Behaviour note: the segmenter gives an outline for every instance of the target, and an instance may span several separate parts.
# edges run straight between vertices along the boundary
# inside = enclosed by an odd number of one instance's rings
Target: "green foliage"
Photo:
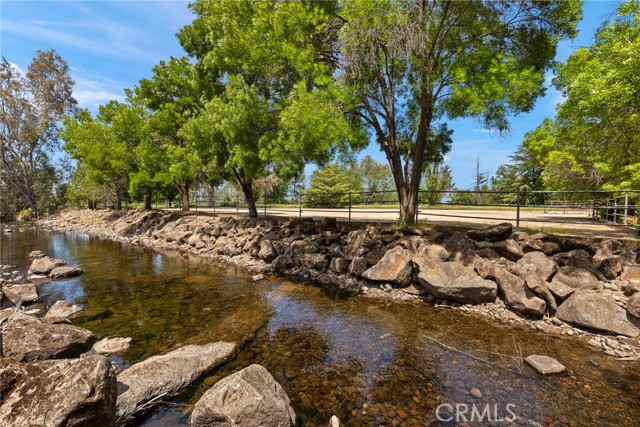
[[[450,167],[437,164],[433,164],[427,172],[425,176],[423,189],[428,192],[421,194],[421,201],[425,201],[430,204],[438,204],[442,202],[447,190],[453,189],[453,181]]]
[[[360,193],[362,189],[360,182],[352,171],[344,166],[333,164],[329,164],[324,167],[315,171],[311,176],[310,181],[310,187],[304,192],[303,201],[304,206],[315,208],[340,208],[348,206],[349,202],[356,203],[360,202]]]
[[[619,190],[640,188],[640,99],[638,88],[640,83],[640,5],[637,0],[630,0],[620,5],[616,17],[605,23],[599,30],[591,47],[578,49],[560,66],[554,83],[567,99],[558,108],[557,120],[558,126],[556,149],[562,153],[553,155],[554,169],[570,165],[572,171],[587,176],[593,184],[604,189]]]
[[[401,204],[401,219],[407,223],[414,222],[417,197],[425,162],[437,161],[437,157],[429,154],[440,152],[438,144],[430,148],[430,142],[443,141],[434,137],[434,122],[445,117],[478,117],[485,127],[505,131],[508,127],[507,117],[512,114],[530,111],[538,97],[543,94],[544,73],[551,66],[558,39],[575,36],[577,23],[581,16],[579,0],[551,2],[510,2],[504,1],[478,2],[421,1],[415,0],[394,1],[354,0],[345,3],[340,13],[345,23],[339,31],[345,82],[356,94],[360,102],[359,114],[364,124],[369,127],[390,163]]]
[[[58,146],[56,133],[59,121],[66,114],[74,111],[76,103],[72,96],[73,81],[70,76],[68,64],[53,50],[37,52],[25,75],[15,68],[3,57],[0,63],[0,93],[2,101],[0,105],[0,182],[10,187],[2,201],[2,213],[3,217],[23,208],[21,203],[14,195],[20,195],[26,205],[37,219],[40,211],[55,206],[56,198],[54,192],[59,175],[51,159],[51,154]]]

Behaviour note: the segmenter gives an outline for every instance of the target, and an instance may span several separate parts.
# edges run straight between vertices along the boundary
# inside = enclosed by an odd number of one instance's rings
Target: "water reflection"
[[[49,233],[33,229],[1,235],[1,263],[28,268],[28,252],[39,249],[86,270],[81,278],[47,284],[39,289],[49,303],[60,298],[84,305],[85,309],[74,322],[93,331],[98,336],[132,336],[133,348],[118,361],[123,366],[188,343],[202,343],[220,340],[247,342],[234,360],[206,377],[170,405],[162,407],[139,425],[151,427],[186,426],[191,405],[217,380],[252,363],[262,363],[286,389],[303,426],[326,426],[330,415],[337,414],[348,427],[389,425],[446,426],[435,419],[435,408],[442,403],[460,403],[504,407],[509,403],[515,404],[518,419],[514,425],[545,425],[548,420],[556,426],[632,426],[640,416],[640,364],[616,362],[578,341],[502,326],[468,315],[434,308],[425,304],[388,304],[360,299],[331,300],[318,288],[273,278],[255,284],[245,271],[210,260],[172,252],[160,253],[117,242],[70,233]],[[540,378],[526,367],[519,373],[517,355],[546,354],[558,359],[569,368],[565,376]],[[490,425],[480,422],[471,426]]]

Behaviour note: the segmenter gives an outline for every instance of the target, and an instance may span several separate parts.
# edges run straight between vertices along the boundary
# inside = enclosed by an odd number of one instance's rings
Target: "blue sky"
[[[75,83],[74,94],[80,105],[95,111],[97,106],[112,99],[123,99],[123,89],[133,87],[141,78],[150,77],[152,67],[161,60],[184,54],[175,36],[176,32],[194,18],[187,8],[188,2],[180,0],[168,1],[21,1],[1,0],[0,5],[0,48],[2,55],[24,71],[37,50],[55,49],[70,65]],[[550,87],[545,97],[540,99],[532,112],[511,119],[512,132],[505,136],[490,133],[479,128],[473,120],[457,120],[448,124],[454,130],[452,151],[447,155],[445,162],[451,167],[455,184],[460,188],[472,187],[476,158],[479,154],[482,171],[494,174],[498,166],[509,161],[509,156],[519,144],[526,132],[534,129],[544,118],[553,116],[556,104],[561,101],[561,95]],[[579,26],[580,33],[576,39],[562,42],[558,49],[557,60],[565,60],[576,47],[590,46],[597,27],[615,11],[618,1],[586,1],[583,10],[584,19]],[[359,156],[369,154],[382,163],[387,160],[374,143]],[[547,84],[552,80],[549,74]]]

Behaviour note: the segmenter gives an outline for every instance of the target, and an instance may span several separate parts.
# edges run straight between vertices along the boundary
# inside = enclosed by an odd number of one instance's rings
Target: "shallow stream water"
[[[505,326],[463,313],[433,307],[425,303],[391,303],[355,298],[335,300],[315,286],[274,277],[255,283],[248,272],[233,266],[177,252],[163,253],[83,234],[52,232],[16,225],[11,233],[1,230],[0,263],[13,265],[26,272],[29,252],[36,249],[83,268],[85,274],[79,278],[51,283],[39,287],[46,308],[61,298],[82,305],[85,309],[73,323],[93,331],[97,338],[108,336],[132,336],[132,349],[116,361],[123,367],[185,344],[227,340],[245,343],[233,361],[208,374],[186,392],[170,400],[137,424],[145,427],[186,426],[193,403],[217,380],[254,362],[264,365],[287,391],[302,426],[326,426],[331,415],[337,415],[346,426],[455,426],[455,411],[449,411],[459,405],[461,426],[545,426],[640,427],[640,362],[618,362],[576,340]],[[545,354],[556,358],[568,368],[565,375],[543,378],[522,364],[521,358],[532,354]],[[475,407],[475,421],[470,420]]]

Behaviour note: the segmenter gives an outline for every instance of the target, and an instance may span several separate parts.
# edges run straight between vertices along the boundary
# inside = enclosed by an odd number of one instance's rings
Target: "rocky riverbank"
[[[640,326],[640,265],[637,251],[616,240],[606,240],[596,243],[538,233],[513,232],[509,223],[478,230],[461,231],[439,228],[403,230],[387,225],[360,225],[339,224],[332,218],[315,220],[242,219],[149,211],[82,210],[66,212],[42,221],[45,228],[98,235],[156,249],[175,249],[238,264],[258,273],[256,277],[270,273],[312,281],[337,294],[357,294],[372,298],[418,301],[423,300],[437,305],[493,318],[499,321],[550,333],[582,337],[608,354],[622,361],[638,361]]]

